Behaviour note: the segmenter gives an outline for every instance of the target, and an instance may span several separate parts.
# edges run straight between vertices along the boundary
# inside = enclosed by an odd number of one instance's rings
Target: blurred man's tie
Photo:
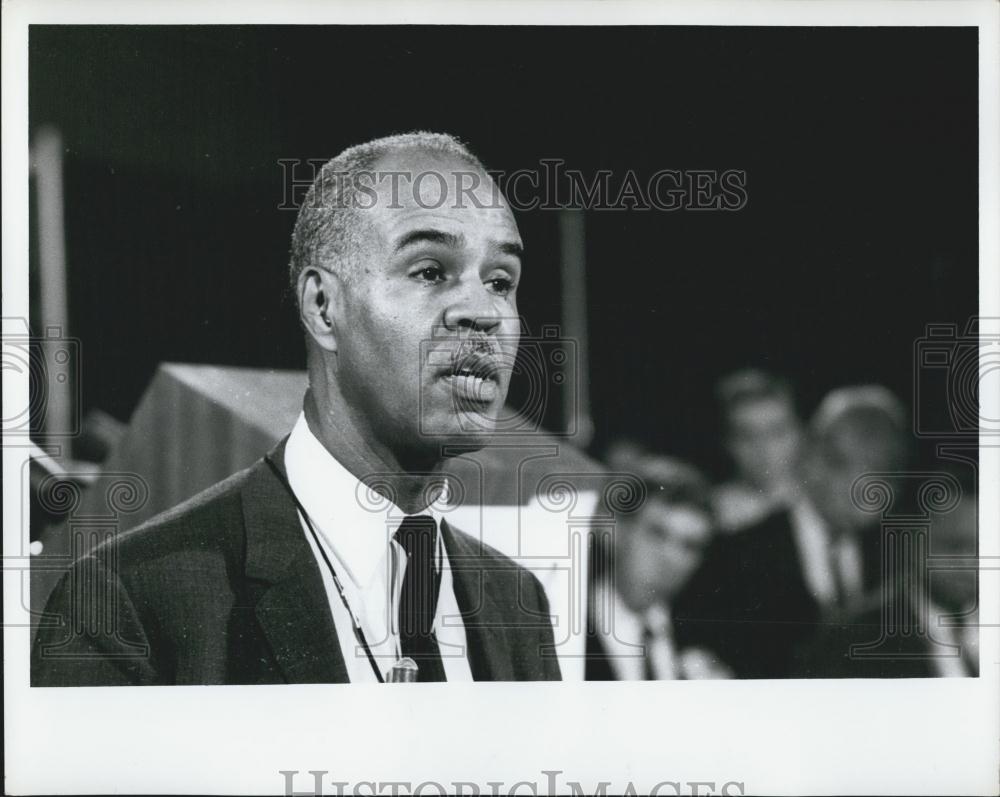
[[[643,627],[643,633],[642,640],[644,648],[644,661],[643,678],[648,681],[657,679],[653,666],[652,657],[654,638],[653,632],[647,622]]]
[[[669,612],[663,606],[655,606],[648,611],[643,623],[642,641],[645,649],[643,676],[645,680],[670,680],[684,677],[676,655]]]

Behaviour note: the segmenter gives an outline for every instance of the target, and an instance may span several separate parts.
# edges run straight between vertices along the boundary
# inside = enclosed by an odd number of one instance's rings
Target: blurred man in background
[[[707,482],[692,466],[665,457],[646,455],[633,463],[631,470],[644,482],[646,499],[635,512],[619,514],[612,534],[605,538],[596,538],[591,553],[591,581],[586,670],[586,680],[657,680],[681,678],[725,678],[729,674],[708,651],[678,646],[672,610],[673,600],[699,566],[714,529]]]
[[[879,589],[870,591],[838,621],[824,626],[814,638],[807,641],[796,658],[796,677],[840,678],[845,677],[972,677],[978,675],[977,489],[974,468],[947,461],[939,469],[954,478],[960,492],[950,510],[930,515],[928,550],[912,544],[908,553],[918,557],[914,563],[887,569],[888,580]],[[933,481],[934,473],[925,476]]]
[[[801,463],[803,494],[791,509],[781,510],[736,536],[720,537],[686,591],[677,601],[677,616],[694,641],[714,649],[739,677],[780,678],[792,676],[798,649],[817,634],[823,623],[848,615],[880,582],[880,518],[854,504],[851,485],[864,473],[902,471],[910,461],[910,432],[904,407],[892,393],[879,385],[838,389],[827,395],[812,419]]]
[[[731,374],[721,380],[716,391],[723,423],[725,449],[735,467],[734,478],[716,489],[713,499],[720,530],[726,532],[743,530],[779,508],[790,506],[794,500],[797,486],[795,469],[798,459],[802,433],[791,388],[785,381],[759,370],[749,369]]]
[[[965,479],[959,479],[963,492],[956,508],[948,513],[941,515],[931,527],[930,548],[931,557],[955,557],[952,563],[931,575],[929,613],[927,626],[932,637],[952,647],[951,655],[937,656],[931,659],[934,674],[943,677],[977,676],[979,672],[978,595],[978,494],[973,471],[962,469]]]

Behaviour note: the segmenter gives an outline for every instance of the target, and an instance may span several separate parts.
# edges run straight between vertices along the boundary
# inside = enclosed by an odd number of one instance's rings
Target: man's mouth
[[[449,368],[443,372],[442,377],[450,386],[454,397],[462,403],[483,404],[491,404],[498,398],[500,390],[498,364],[493,356],[474,352],[456,359]]]

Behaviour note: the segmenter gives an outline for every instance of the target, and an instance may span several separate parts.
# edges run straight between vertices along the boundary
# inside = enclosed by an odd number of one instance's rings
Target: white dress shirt
[[[318,537],[343,586],[349,605],[359,624],[383,677],[399,658],[398,609],[407,555],[394,536],[406,513],[365,486],[327,451],[310,429],[302,412],[286,443],[284,458],[289,483],[311,520]],[[440,506],[433,504],[420,514],[430,514],[438,524],[437,566],[441,576],[434,626],[447,681],[472,681],[466,650],[466,634],[453,588],[452,571],[440,531],[442,518]],[[368,658],[355,636],[353,623],[305,519],[300,515],[300,522],[321,573],[339,642],[350,682],[373,682],[377,680]]]
[[[672,619],[668,608],[660,604],[654,604],[641,615],[630,609],[621,596],[607,585],[596,583],[593,602],[594,618],[600,637],[600,641],[616,679],[624,681],[645,680],[647,660],[655,680],[670,680],[681,676],[676,646],[673,637]]]

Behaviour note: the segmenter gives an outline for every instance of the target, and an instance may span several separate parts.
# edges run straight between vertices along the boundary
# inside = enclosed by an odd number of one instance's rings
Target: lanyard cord
[[[272,460],[269,455],[265,455],[264,459],[294,501],[310,532],[323,559],[329,570],[338,593],[351,620],[355,636],[357,640],[363,648],[378,682],[384,683],[384,678],[376,663],[358,619],[352,610],[343,587],[334,567],[329,559],[307,512],[301,503],[286,477]]]

